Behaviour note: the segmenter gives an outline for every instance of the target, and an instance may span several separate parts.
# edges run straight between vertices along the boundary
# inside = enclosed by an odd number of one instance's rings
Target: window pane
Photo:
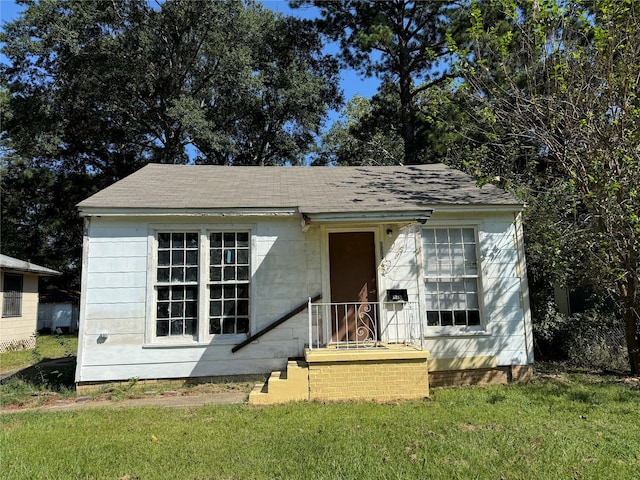
[[[444,326],[452,326],[453,324],[453,315],[451,311],[442,311],[440,312],[441,320],[441,325]]]
[[[247,316],[249,313],[249,302],[246,300],[239,300],[237,303],[237,313],[238,315]]]
[[[436,229],[435,231],[436,243],[441,244],[447,244],[449,243],[448,230],[446,229]]]
[[[466,326],[467,322],[466,315],[466,311],[462,310],[458,310],[454,311],[454,319],[455,325],[460,326]]]
[[[223,332],[221,333],[227,334],[231,334],[235,333],[235,319],[231,318],[224,318],[223,321]]]
[[[199,234],[194,232],[191,232],[186,234],[186,247],[189,248],[197,248],[199,243],[198,240]]]
[[[237,269],[237,280],[243,281],[248,280],[249,280],[249,267],[247,266],[239,266]]]
[[[196,286],[190,286],[185,288],[185,298],[191,300],[197,300],[197,292],[198,290]]]
[[[172,248],[176,248],[180,249],[184,248],[184,242],[185,234],[183,233],[173,233],[171,239],[172,237]]]
[[[217,232],[215,233],[211,233],[210,238],[211,247],[222,247],[222,233]]]
[[[158,248],[170,248],[170,243],[171,235],[168,233],[159,233],[158,236]]]
[[[183,317],[183,303],[181,302],[173,302],[175,303],[171,303],[171,309],[170,307],[171,314],[171,318],[174,318]]]
[[[221,332],[221,319],[219,318],[211,318],[209,324],[209,333],[212,334],[220,334]]]
[[[231,249],[226,249],[224,252],[224,263],[227,265],[234,264],[236,263],[235,258],[235,251]]]
[[[245,284],[242,284],[237,286],[237,298],[249,298],[249,286]]]
[[[170,265],[170,252],[166,250],[162,251],[158,251],[158,265],[162,266],[166,266]]]
[[[466,308],[471,309],[479,309],[479,305],[478,298],[477,294],[473,293],[470,293],[466,295]]]
[[[249,319],[247,318],[238,318],[237,323],[237,333],[248,333],[249,331]]]
[[[211,249],[211,265],[221,265],[222,261],[222,251],[223,250],[215,248],[217,249]]]
[[[462,229],[462,234],[464,243],[474,243],[475,245],[475,239],[474,230],[471,228],[464,228],[466,229]]]
[[[158,287],[157,292],[158,300],[168,300],[169,298],[170,292],[170,288],[168,287]]]
[[[171,320],[171,330],[170,334],[173,335],[183,335],[184,321],[183,319],[179,319],[177,320]]]
[[[454,244],[458,244],[462,243],[462,237],[461,230],[459,229],[450,229],[449,232],[450,243]]]
[[[185,280],[188,282],[197,282],[198,280],[198,268],[196,267],[189,267],[187,268],[186,269],[186,275]]]
[[[468,325],[473,326],[477,326],[481,324],[480,321],[480,314],[478,310],[469,310],[468,313]]]
[[[249,236],[248,232],[241,232],[237,233],[237,246],[240,247],[248,247],[249,245]]]
[[[222,315],[222,302],[218,301],[211,301],[210,304],[210,316],[218,316]]]
[[[210,280],[213,281],[221,281],[222,277],[222,271],[221,267],[211,267],[210,270]]]
[[[235,307],[235,303],[234,299],[229,301],[224,301],[223,304],[223,312],[225,316],[234,316],[236,312]]]
[[[158,320],[156,324],[156,335],[159,336],[168,336],[169,332],[169,321],[167,320]]]
[[[180,300],[184,298],[184,287],[179,286],[181,287],[172,287],[171,290],[171,296],[172,300]]]
[[[170,278],[170,272],[169,268],[159,268],[157,274],[157,281],[161,283],[168,282],[169,282]]]
[[[224,246],[227,247],[234,247],[235,245],[235,233],[231,232],[225,232],[224,235]]]
[[[235,267],[231,266],[232,267],[224,267],[224,280],[226,281],[235,280]]]
[[[439,326],[439,312],[437,311],[427,311],[427,325],[430,326]]]
[[[212,285],[210,289],[210,298],[213,299],[218,299],[222,298],[222,286],[218,285]]]
[[[184,334],[189,335],[196,335],[197,331],[197,323],[195,319],[186,319],[185,322],[185,329]]]
[[[248,264],[249,257],[248,255],[249,251],[245,249],[241,249],[237,251],[237,263],[240,264]]]
[[[157,318],[162,319],[168,319],[169,317],[169,303],[158,303],[157,306]]]
[[[223,288],[223,297],[227,299],[236,297],[236,286],[234,285],[225,285]]]
[[[172,251],[172,264],[173,266],[184,265],[184,262],[185,252],[181,250],[176,250]]]
[[[197,266],[198,264],[198,251],[196,250],[188,250],[186,253],[186,265],[193,266]]]
[[[171,269],[171,282],[183,282],[184,280],[184,268],[182,267],[176,267]]]
[[[190,301],[192,302],[186,302],[185,305],[185,317],[193,317],[191,318],[197,317],[197,310],[198,312],[197,306],[197,302],[196,302]]]

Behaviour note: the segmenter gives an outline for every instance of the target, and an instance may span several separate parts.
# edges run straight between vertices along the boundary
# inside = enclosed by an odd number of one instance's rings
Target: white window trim
[[[144,348],[196,347],[210,345],[233,345],[243,342],[255,329],[255,288],[254,281],[256,261],[256,225],[251,223],[219,223],[195,224],[188,222],[182,223],[154,224],[148,224],[147,241],[147,282]],[[160,337],[156,336],[156,310],[157,294],[156,289],[157,261],[157,236],[158,232],[199,232],[198,313],[197,339],[190,339],[185,336],[173,336]],[[214,231],[229,232],[245,231],[249,233],[250,265],[249,334],[209,334],[209,263],[209,234]]]
[[[419,268],[419,285],[421,310],[423,313],[423,329],[425,338],[442,337],[490,336],[491,332],[488,326],[488,322],[486,310],[484,303],[484,295],[482,274],[483,266],[483,259],[481,255],[480,234],[481,220],[473,221],[465,221],[447,220],[435,221],[429,220],[420,230],[420,249],[416,252]],[[480,325],[474,326],[427,326],[426,309],[426,292],[425,281],[427,277],[424,269],[423,246],[424,245],[423,234],[424,229],[433,229],[434,228],[472,228],[474,232],[477,264],[477,284],[480,320]]]

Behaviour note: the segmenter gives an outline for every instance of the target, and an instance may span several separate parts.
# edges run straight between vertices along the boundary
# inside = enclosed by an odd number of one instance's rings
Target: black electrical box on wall
[[[407,289],[387,289],[387,301],[392,302],[407,302],[408,298]]]

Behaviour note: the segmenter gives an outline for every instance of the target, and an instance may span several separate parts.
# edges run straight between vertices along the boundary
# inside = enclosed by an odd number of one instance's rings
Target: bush
[[[538,354],[542,359],[555,360],[564,360],[575,366],[611,370],[627,370],[629,367],[624,328],[624,323],[613,314],[592,309],[582,313],[578,313],[567,316],[559,312],[554,303],[550,301],[546,305],[542,314],[534,323],[534,336]]]

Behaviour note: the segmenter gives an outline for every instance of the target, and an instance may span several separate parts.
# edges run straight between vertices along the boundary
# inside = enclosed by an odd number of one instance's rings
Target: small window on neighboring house
[[[4,273],[3,291],[2,317],[20,317],[22,313],[23,279],[23,275]]]
[[[471,228],[424,228],[423,233],[423,252],[427,322],[427,327],[460,327],[481,325],[478,280],[479,271],[477,259],[475,230]]]
[[[211,232],[209,237],[210,255],[209,288],[209,335],[249,333],[249,309],[250,267],[249,232],[238,232],[220,231],[218,232]]]
[[[157,337],[180,336],[190,336],[197,338],[198,328],[199,232],[159,232],[157,236],[156,316],[156,333]]]

